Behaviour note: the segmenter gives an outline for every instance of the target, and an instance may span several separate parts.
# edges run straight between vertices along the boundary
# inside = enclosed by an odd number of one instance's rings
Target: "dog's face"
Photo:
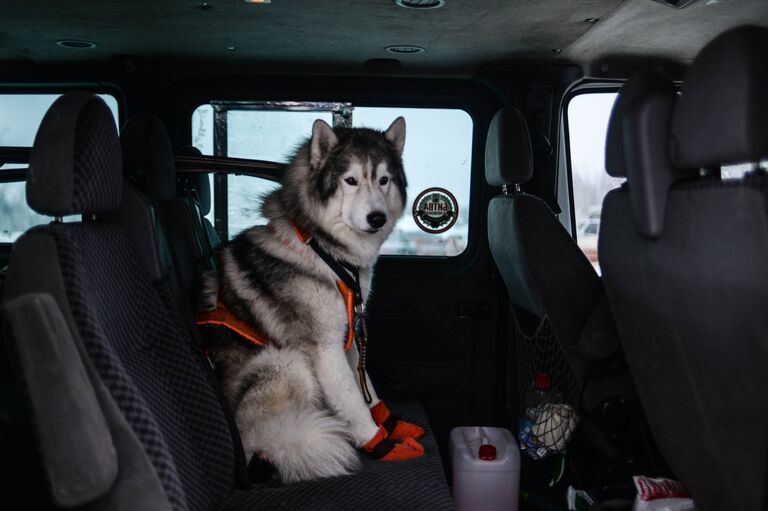
[[[316,193],[324,211],[325,223],[341,224],[359,237],[376,237],[383,241],[391,231],[402,213],[406,198],[406,179],[403,171],[402,158],[405,136],[405,120],[399,116],[385,132],[366,129],[333,129],[320,119],[314,123],[310,147],[310,166]]]
[[[341,216],[345,225],[361,233],[375,234],[392,222],[396,218],[399,199],[397,190],[393,190],[392,177],[386,161],[382,161],[375,165],[371,160],[363,161],[352,155],[345,171],[341,176]]]

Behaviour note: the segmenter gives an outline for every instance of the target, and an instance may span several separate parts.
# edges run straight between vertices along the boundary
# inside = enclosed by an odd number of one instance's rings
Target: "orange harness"
[[[269,339],[265,334],[239,318],[227,308],[219,296],[217,300],[217,305],[215,309],[208,311],[198,311],[195,321],[197,325],[216,325],[226,327],[257,346],[263,347],[269,343]],[[337,286],[345,303],[349,327],[346,341],[344,345],[345,352],[349,351],[355,338],[354,323],[355,317],[354,292],[343,281],[339,280]],[[307,243],[310,238],[295,225],[294,229],[302,243]]]

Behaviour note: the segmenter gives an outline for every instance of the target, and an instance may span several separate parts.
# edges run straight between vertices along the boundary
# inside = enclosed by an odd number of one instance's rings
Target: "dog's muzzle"
[[[386,214],[379,212],[373,212],[367,215],[367,221],[370,226],[375,229],[379,229],[384,226],[387,220]]]

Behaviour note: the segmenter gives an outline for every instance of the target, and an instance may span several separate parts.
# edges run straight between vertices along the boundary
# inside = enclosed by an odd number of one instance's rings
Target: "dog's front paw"
[[[380,426],[375,436],[361,448],[370,453],[376,458],[383,461],[400,461],[412,459],[423,456],[425,451],[422,445],[414,439],[407,437],[396,443],[388,437],[389,434],[383,426]]]
[[[424,436],[425,430],[419,426],[402,420],[398,420],[389,435],[389,438],[396,441],[407,438],[413,439],[415,440]]]
[[[393,415],[383,401],[380,401],[370,409],[373,418],[376,425],[384,427],[387,430],[389,439],[396,441],[406,438],[418,439],[425,434],[425,430],[419,426],[399,419],[396,415]]]
[[[424,447],[417,441],[412,438],[406,437],[399,442],[394,444],[394,447],[388,454],[381,458],[382,461],[401,461],[413,459],[423,456],[425,453]]]

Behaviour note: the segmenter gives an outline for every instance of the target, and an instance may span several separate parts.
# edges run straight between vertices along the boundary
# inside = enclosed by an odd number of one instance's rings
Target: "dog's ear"
[[[405,141],[405,135],[406,127],[404,118],[401,116],[396,119],[393,122],[389,127],[384,134],[385,138],[392,144],[400,155],[402,155]]]
[[[324,162],[328,154],[338,143],[338,139],[330,126],[324,120],[318,119],[313,124],[311,141],[310,146],[310,162],[311,168],[316,169],[320,168]]]

